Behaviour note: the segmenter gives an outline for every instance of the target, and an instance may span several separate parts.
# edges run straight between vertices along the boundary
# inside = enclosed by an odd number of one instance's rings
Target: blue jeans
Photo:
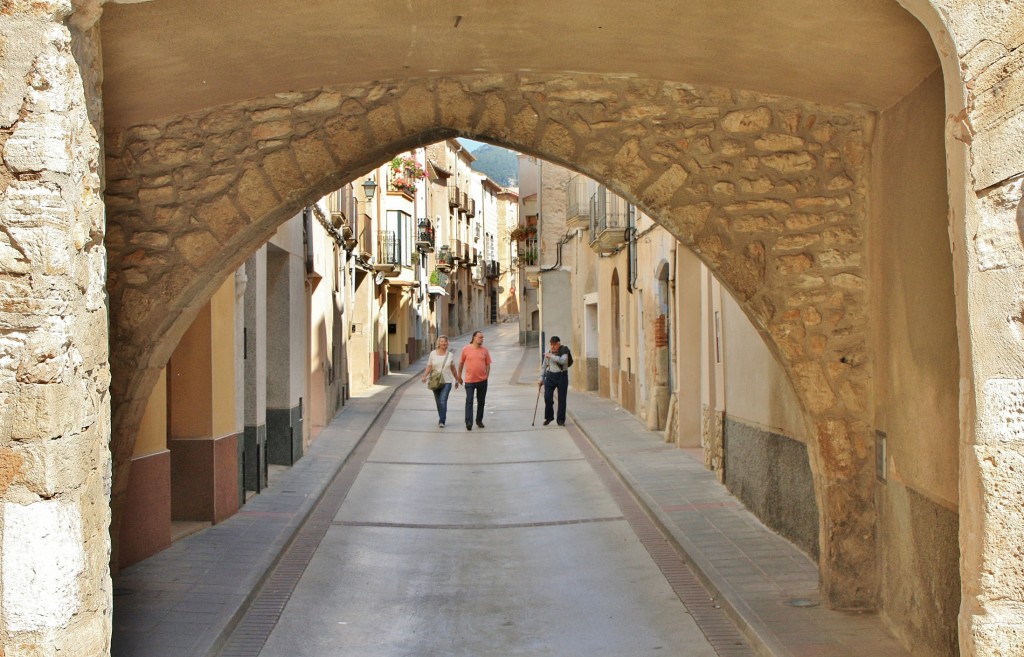
[[[564,425],[566,420],[566,400],[568,385],[568,372],[546,372],[544,378],[544,398],[545,402],[544,415],[544,419],[549,422],[556,418],[554,410],[554,393],[556,389],[558,393],[557,424]]]
[[[447,406],[448,398],[452,388],[452,383],[446,383],[441,389],[432,391],[434,395],[435,403],[437,408],[439,423],[443,424],[446,423]]]
[[[484,408],[487,390],[487,380],[474,383],[464,383],[466,394],[465,421],[467,425],[472,425],[474,418],[474,392],[476,396],[477,406],[475,418],[477,423],[482,423],[484,412]]]

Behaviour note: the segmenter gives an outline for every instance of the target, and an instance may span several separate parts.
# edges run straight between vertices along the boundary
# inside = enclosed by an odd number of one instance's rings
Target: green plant
[[[390,189],[410,195],[414,195],[417,188],[416,183],[425,177],[425,172],[422,166],[414,159],[408,156],[401,155],[395,157],[390,164],[391,174],[389,178]]]
[[[520,241],[524,241],[536,235],[537,230],[535,226],[530,225],[528,226],[519,226],[511,230],[509,235],[511,240],[519,242]]]

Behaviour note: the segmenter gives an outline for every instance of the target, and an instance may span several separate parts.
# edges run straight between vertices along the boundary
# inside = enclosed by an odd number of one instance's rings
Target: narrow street
[[[542,408],[535,426],[530,426],[536,397],[533,362],[517,344],[517,327],[509,325],[485,333],[494,362],[490,377],[484,429],[466,430],[461,420],[465,397],[461,388],[451,394],[447,428],[438,428],[432,394],[416,379],[397,393],[365,440],[368,456],[354,455],[347,468],[361,466],[260,654],[265,657],[444,655],[714,656],[715,652],[630,525],[619,506],[571,436],[572,427],[542,426]],[[346,485],[344,470],[331,489]],[[330,488],[320,507],[331,505]],[[249,614],[260,613],[258,600]]]

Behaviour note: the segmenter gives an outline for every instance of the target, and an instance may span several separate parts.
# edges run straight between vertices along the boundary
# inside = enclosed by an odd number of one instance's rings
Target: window
[[[412,253],[414,249],[414,241],[415,237],[412,216],[406,212],[394,210],[387,211],[383,233],[388,235],[393,246],[389,248],[389,254],[393,259],[395,264],[412,267]]]

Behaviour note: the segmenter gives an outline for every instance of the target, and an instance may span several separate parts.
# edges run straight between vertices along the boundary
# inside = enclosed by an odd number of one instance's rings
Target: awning
[[[428,294],[434,295],[447,296],[446,290],[442,287],[434,285],[428,285],[427,290]]]

